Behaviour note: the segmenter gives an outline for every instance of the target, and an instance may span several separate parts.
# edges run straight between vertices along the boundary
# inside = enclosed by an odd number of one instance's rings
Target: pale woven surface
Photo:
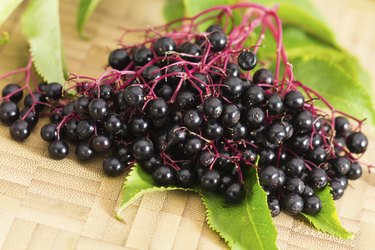
[[[100,160],[84,165],[77,163],[72,156],[62,161],[50,160],[46,151],[47,145],[39,137],[40,124],[25,144],[18,144],[10,139],[7,128],[0,126],[0,246],[4,249],[173,249],[226,249],[225,243],[206,226],[204,208],[196,195],[180,192],[155,193],[144,196],[124,211],[125,224],[115,219],[114,214],[124,176],[113,179],[102,176]],[[91,19],[87,28],[92,39],[88,41],[80,40],[74,28],[74,20],[77,0],[62,0],[61,5],[62,29],[67,62],[71,71],[94,76],[100,73],[108,54],[109,49],[115,48],[115,40],[119,35],[118,26],[141,27],[162,22],[160,11],[163,0],[141,0],[135,1],[125,0],[107,0],[102,3]],[[375,174],[370,175],[366,173],[362,179],[351,184],[342,200],[337,203],[340,218],[344,226],[358,235],[353,240],[344,241],[318,232],[303,222],[295,220],[283,214],[275,219],[279,234],[278,245],[281,249],[373,249],[375,242]],[[375,21],[375,2],[361,0],[330,1],[318,0],[317,4],[334,28],[342,45],[352,50],[371,73],[374,80],[375,68],[373,61],[375,57],[375,33],[372,26]],[[19,30],[18,17],[16,13],[2,29],[10,32],[13,41],[8,45],[0,47],[0,74],[23,65],[27,59],[24,54],[27,46]],[[364,160],[368,162],[375,162],[374,149],[375,136],[371,134],[371,146]]]

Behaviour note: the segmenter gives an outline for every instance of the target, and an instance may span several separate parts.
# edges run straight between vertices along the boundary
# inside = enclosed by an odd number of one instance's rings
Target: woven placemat
[[[107,178],[101,173],[101,160],[94,160],[86,164],[77,163],[73,154],[60,162],[49,159],[47,151],[47,144],[40,139],[39,132],[43,120],[36,128],[34,133],[25,143],[20,144],[10,139],[8,128],[0,126],[0,245],[2,249],[181,249],[227,249],[226,244],[213,232],[206,225],[204,208],[198,196],[186,192],[178,191],[148,194],[142,197],[123,212],[125,223],[118,221],[114,216],[124,176],[112,179]],[[108,0],[102,2],[90,21],[87,28],[92,40],[81,40],[75,30],[74,18],[78,0],[63,0],[61,4],[62,29],[67,62],[71,71],[94,76],[99,75],[105,63],[109,50],[115,48],[115,41],[121,32],[118,26],[141,27],[162,22],[160,12],[163,0],[140,0],[136,1]],[[365,174],[361,180],[351,183],[343,199],[337,202],[339,215],[344,226],[358,235],[352,240],[345,241],[318,232],[304,222],[293,219],[289,216],[282,214],[274,220],[278,229],[278,246],[282,249],[373,249],[375,241],[375,175]],[[375,57],[374,32],[361,32],[367,30],[362,26],[375,23],[374,11],[375,3],[370,1],[345,0],[341,1],[328,1],[320,0],[316,3],[326,13],[342,44],[358,55],[365,66],[374,73],[375,69],[371,59]],[[15,13],[2,29],[11,33],[11,44],[0,47],[0,74],[21,66],[27,61],[25,54],[27,45],[19,30],[19,13]],[[374,151],[375,137],[371,135],[370,147],[364,160],[368,162],[375,161]]]

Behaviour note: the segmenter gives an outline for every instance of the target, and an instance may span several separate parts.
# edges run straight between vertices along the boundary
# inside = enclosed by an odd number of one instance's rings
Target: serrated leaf
[[[351,239],[354,235],[343,228],[340,222],[337,214],[335,205],[334,201],[330,192],[331,188],[328,186],[322,190],[315,193],[321,200],[323,205],[321,211],[316,215],[310,215],[302,213],[302,214],[314,227],[323,232],[345,239]]]
[[[311,87],[330,102],[336,109],[355,116],[360,119],[367,118],[369,124],[375,126],[375,112],[374,107],[370,93],[366,89],[363,84],[359,83],[358,75],[352,71],[356,69],[345,65],[345,61],[340,52],[330,49],[322,49],[315,48],[313,53],[306,53],[306,49],[301,48],[294,50],[289,50],[289,60],[293,65],[295,79],[299,80],[304,84]]]
[[[164,17],[167,21],[171,21],[175,19],[177,19],[183,17],[185,12],[185,8],[183,0],[167,0],[164,5],[163,9],[163,13]]]
[[[78,31],[81,36],[81,37],[85,37],[84,28],[85,25],[88,19],[101,1],[102,0],[80,0],[78,8],[76,23],[76,26]]]
[[[304,31],[308,34],[333,47],[337,47],[337,43],[335,38],[330,28],[324,23],[324,19],[314,5],[310,0],[251,0],[250,2],[258,3],[266,6],[271,7],[278,5],[279,7],[277,13],[280,17],[282,21],[283,25],[290,25],[298,28]]]
[[[31,55],[37,72],[48,82],[64,82],[63,58],[62,53],[62,46],[59,13],[59,0],[30,0],[26,9],[21,18],[22,29],[30,44]]]
[[[24,0],[0,0],[0,27],[2,24],[13,12],[22,2]]]
[[[277,233],[276,229],[273,223],[272,218],[267,203],[267,195],[261,187],[258,180],[255,169],[251,169],[249,174],[244,184],[249,188],[244,202],[236,206],[224,206],[222,197],[210,194],[202,197],[202,198],[207,209],[207,218],[210,228],[219,233],[221,237],[225,240],[232,249],[277,249],[276,243]]]
[[[152,192],[156,192],[172,190],[180,190],[193,191],[193,189],[185,189],[173,186],[169,187],[164,187],[156,186],[150,174],[148,174],[144,171],[136,163],[132,168],[130,172],[127,176],[122,188],[121,199],[119,207],[117,211],[117,217],[121,219],[120,213],[133,202],[144,194]]]

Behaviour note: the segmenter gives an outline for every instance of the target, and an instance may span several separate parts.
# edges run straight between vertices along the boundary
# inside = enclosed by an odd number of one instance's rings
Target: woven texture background
[[[168,192],[145,195],[123,212],[126,223],[119,222],[113,215],[119,199],[119,194],[124,176],[113,179],[103,177],[100,160],[84,165],[77,163],[73,155],[62,161],[49,160],[46,144],[40,139],[38,133],[41,123],[25,144],[20,144],[11,140],[7,128],[0,126],[0,245],[2,249],[161,249],[226,249],[225,243],[206,226],[204,210],[199,198],[195,195],[183,192]],[[75,30],[75,13],[78,0],[60,0],[63,40],[69,69],[73,72],[94,76],[100,74],[107,58],[108,52],[116,47],[115,42],[120,33],[118,26],[141,27],[162,23],[161,11],[163,0],[109,0],[103,1],[86,27],[91,40],[81,40]],[[274,220],[278,229],[278,246],[282,249],[373,249],[375,242],[375,174],[365,173],[361,180],[351,183],[344,196],[337,204],[340,218],[344,226],[357,234],[353,240],[345,241],[318,232],[305,223],[282,214]],[[375,33],[373,27],[375,20],[375,2],[367,0],[317,0],[316,3],[336,32],[339,42],[358,56],[363,64],[375,80]],[[2,28],[10,33],[12,39],[10,44],[0,47],[0,74],[25,65],[27,45],[20,31],[18,11]],[[364,161],[375,162],[375,136],[370,132],[370,147]]]

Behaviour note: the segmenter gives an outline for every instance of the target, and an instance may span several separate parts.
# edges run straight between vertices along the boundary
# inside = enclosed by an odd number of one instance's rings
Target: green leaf
[[[0,27],[2,24],[12,13],[22,2],[24,0],[0,0]]]
[[[122,195],[119,207],[117,211],[117,218],[121,219],[120,213],[133,202],[144,194],[152,192],[157,192],[171,190],[186,190],[193,191],[193,189],[185,189],[177,187],[165,187],[155,186],[151,175],[142,170],[136,163],[132,168],[130,172],[127,176],[122,189]]]
[[[186,12],[185,11],[186,16],[193,16],[207,9],[215,6],[224,5],[230,5],[235,3],[239,1],[235,0],[203,0],[205,1],[199,0],[183,0]]]
[[[272,220],[272,218],[267,203],[267,198],[266,194],[259,184],[258,178],[255,169],[251,169],[249,174],[244,184],[249,188],[244,202],[236,206],[224,206],[222,197],[214,195],[205,195],[202,198],[207,209],[207,218],[209,226],[221,236],[228,244],[231,249],[277,249],[276,242],[277,236],[277,232]]]
[[[272,7],[278,5],[279,7],[277,12],[280,17],[282,21],[283,25],[288,25],[296,27],[304,31],[308,34],[331,46],[336,47],[338,46],[335,38],[331,30],[324,22],[324,18],[323,18],[310,0],[251,0],[251,2],[258,3],[267,6]]]
[[[8,43],[9,39],[9,34],[6,32],[2,32],[2,34],[0,36],[0,46],[5,44]]]
[[[91,15],[95,9],[101,1],[102,0],[80,0],[78,8],[76,23],[76,26],[78,31],[81,36],[81,37],[85,37],[84,28],[85,25],[88,19]]]
[[[64,82],[63,58],[62,51],[61,33],[59,19],[59,0],[30,0],[28,5],[21,19],[22,29],[30,44],[31,55],[37,72],[48,82]]]
[[[315,193],[321,200],[323,205],[321,211],[316,215],[310,215],[302,213],[303,216],[314,226],[319,230],[323,232],[331,234],[344,239],[351,239],[354,235],[343,228],[340,222],[337,214],[335,205],[334,201],[330,192],[331,188],[328,186],[322,190]]]
[[[370,91],[362,84],[359,81],[358,75],[355,70],[355,65],[353,66],[342,53],[332,49],[315,48],[312,47],[308,48],[298,48],[294,50],[289,50],[289,59],[293,66],[295,79],[300,81],[304,84],[311,87],[328,100],[336,109],[355,116],[360,119],[367,118],[370,125],[375,126],[375,113]],[[309,53],[306,51],[314,51],[314,53]]]
[[[184,16],[185,8],[183,1],[184,0],[167,0],[165,4],[164,3],[163,12],[164,18],[168,21],[172,21],[172,20],[180,18]]]

